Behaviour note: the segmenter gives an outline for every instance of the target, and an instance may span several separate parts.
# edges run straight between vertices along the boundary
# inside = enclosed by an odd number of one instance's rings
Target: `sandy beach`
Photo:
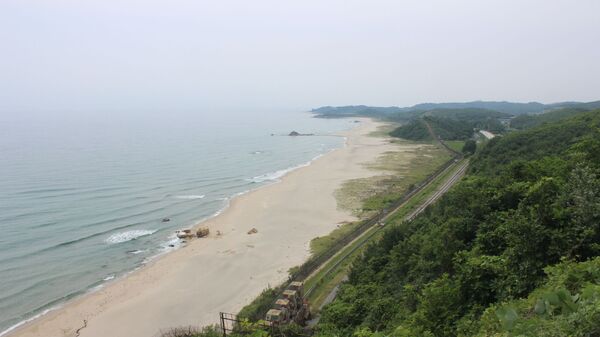
[[[223,213],[201,224],[210,228],[211,233],[208,238],[192,240],[184,247],[157,259],[126,277],[106,285],[103,289],[71,301],[63,307],[21,327],[7,335],[23,337],[58,337],[71,336],[94,337],[156,337],[162,329],[190,325],[199,326],[217,323],[219,311],[235,313],[270,285],[276,285],[287,278],[289,268],[299,265],[309,257],[309,244],[312,238],[330,233],[341,222],[355,220],[351,213],[338,207],[334,194],[345,180],[382,174],[365,166],[388,150],[402,151],[402,146],[389,143],[386,139],[367,136],[381,124],[368,119],[361,119],[356,127],[342,134],[346,139],[346,146],[331,152],[312,162],[312,164],[289,173],[280,181],[237,197]],[[255,227],[258,233],[250,235],[246,232]]]

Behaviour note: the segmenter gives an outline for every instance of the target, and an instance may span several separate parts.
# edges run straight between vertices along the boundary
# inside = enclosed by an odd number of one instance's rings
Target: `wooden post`
[[[221,326],[223,334],[223,337],[227,337],[227,333],[225,323],[224,313],[222,312],[220,312],[220,316]]]

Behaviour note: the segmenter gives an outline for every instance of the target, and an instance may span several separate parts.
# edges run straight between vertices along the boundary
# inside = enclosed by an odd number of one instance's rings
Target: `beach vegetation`
[[[452,158],[446,149],[429,143],[420,143],[402,140],[397,140],[397,150],[386,152],[374,162],[365,165],[374,172],[374,176],[365,178],[353,179],[345,182],[340,189],[336,191],[336,199],[340,208],[352,211],[354,215],[362,219],[367,218],[387,207],[416,185],[425,179],[438,168]]]
[[[222,333],[220,327],[216,326],[208,326],[200,328],[198,327],[189,326],[183,327],[172,328],[166,331],[162,331],[160,334],[160,337],[222,337]]]
[[[260,295],[256,298],[249,304],[242,308],[242,309],[238,314],[238,318],[242,319],[246,319],[250,321],[256,321],[264,319],[264,315],[272,306],[277,297],[283,290],[283,285],[276,287],[269,287],[263,290]]]

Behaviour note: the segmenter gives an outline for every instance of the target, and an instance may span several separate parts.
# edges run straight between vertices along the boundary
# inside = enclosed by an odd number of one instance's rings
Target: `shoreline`
[[[94,321],[96,316],[100,316],[116,305],[127,306],[128,301],[119,297],[131,297],[131,289],[123,290],[125,283],[136,283],[133,298],[144,292],[151,292],[149,287],[160,281],[160,277],[148,271],[159,268],[163,272],[176,272],[175,266],[165,266],[165,260],[175,260],[188,252],[200,255],[204,252],[196,253],[199,248],[205,249],[209,241],[220,241],[233,234],[235,227],[215,223],[222,221],[222,217],[258,192],[280,185],[291,176],[303,171],[333,154],[348,149],[350,136],[354,140],[366,137],[382,123],[362,118],[361,123],[349,130],[341,132],[344,142],[343,146],[315,157],[310,161],[293,168],[271,182],[231,197],[225,207],[210,217],[198,222],[191,227],[207,226],[212,231],[207,239],[194,239],[178,248],[153,257],[150,261],[119,277],[102,284],[101,288],[92,292],[87,292],[68,300],[57,308],[51,308],[4,332],[2,336],[70,336],[85,322],[91,322],[85,329],[80,331],[82,336],[102,336],[91,331],[95,326],[99,331],[105,331]],[[275,285],[287,278],[287,269],[276,268],[277,277],[260,275],[263,279],[268,279],[267,283],[246,292],[247,296],[233,296],[233,304],[227,311],[236,312],[269,285]],[[299,246],[295,247],[299,256],[294,258],[286,257],[286,265],[290,268],[300,264],[310,256],[309,246],[311,238],[328,234],[340,221],[311,232],[311,236]],[[378,148],[376,152],[370,154],[368,159],[376,159],[379,155],[393,146],[379,138],[373,138]],[[202,325],[216,322],[218,311],[214,311],[212,319],[206,317],[200,321],[186,321],[188,325]],[[353,175],[347,178],[358,178],[362,176],[373,176],[377,173],[361,166],[366,163],[352,163],[362,172],[358,177]],[[349,212],[341,211],[336,208],[327,210],[346,221],[354,218]],[[244,228],[239,228],[242,235],[242,241],[250,241],[245,239],[261,236],[261,230],[255,235],[246,235]],[[96,302],[93,310],[76,310],[86,306],[87,302]],[[237,253],[232,250],[217,250],[212,253],[230,255]],[[158,328],[176,327],[180,325],[174,320],[166,320],[173,323]],[[133,336],[152,336],[159,330],[155,330],[151,335],[133,333]],[[221,237],[215,235],[216,231],[224,233]],[[252,249],[255,247],[247,243],[246,248]],[[366,128],[372,128],[366,132],[358,132]],[[131,330],[123,335],[131,336]],[[140,284],[147,290],[139,289]],[[106,330],[107,335],[115,335]],[[44,330],[43,334],[39,332],[40,328]],[[269,270],[273,275],[273,267]]]
[[[41,308],[30,317],[23,320],[11,326],[0,332],[0,337],[9,337],[13,334],[33,323],[37,320],[76,301],[91,295],[116,282],[118,282],[143,269],[151,265],[156,261],[175,251],[186,247],[187,243],[182,243],[180,239],[167,240],[167,243],[177,241],[174,247],[168,247],[155,255],[149,256],[141,263],[130,270],[118,276],[113,275],[110,279],[99,280],[97,284],[69,295],[69,294]],[[189,228],[194,231],[200,228],[206,222],[219,216],[229,208],[235,199],[259,189],[278,183],[289,174],[299,169],[310,166],[314,161],[334,151],[338,150],[347,146],[347,137],[338,133],[348,132],[357,126],[353,126],[352,128],[328,135],[334,137],[343,137],[344,141],[341,147],[328,150],[328,151],[318,155],[306,162],[280,170],[275,171],[271,171],[259,176],[246,179],[249,181],[261,185],[232,195],[223,199],[225,202],[223,206],[212,214],[199,220],[193,222],[188,226],[183,228]],[[282,175],[275,178],[257,182],[253,180],[259,177],[277,173],[281,171],[285,171]]]
[[[65,296],[41,308],[30,317],[19,322],[11,326],[0,332],[0,337],[8,337],[22,329],[26,328],[28,324],[35,323],[35,321],[78,300],[82,299],[93,294],[114,283],[120,281],[141,270],[151,265],[156,261],[175,251],[186,247],[187,243],[182,243],[180,239],[171,239],[166,243],[178,241],[174,247],[168,247],[155,255],[149,256],[141,263],[130,270],[118,276],[113,275],[108,279],[99,280],[96,284],[80,291]],[[314,157],[306,162],[280,170],[268,172],[262,175],[247,179],[248,181],[261,185],[232,195],[223,199],[225,202],[223,206],[212,214],[199,220],[193,221],[190,225],[182,228],[190,228],[194,231],[203,226],[202,224],[220,215],[227,210],[235,199],[259,189],[278,183],[289,174],[295,171],[309,166],[316,160],[334,151],[338,150],[347,146],[347,137],[339,134],[350,131],[357,126],[353,126],[352,128],[328,135],[334,137],[344,137],[344,142],[340,148],[331,149]],[[282,175],[272,179],[266,179],[262,181],[254,181],[256,178],[272,174],[276,174],[281,171],[285,171]]]

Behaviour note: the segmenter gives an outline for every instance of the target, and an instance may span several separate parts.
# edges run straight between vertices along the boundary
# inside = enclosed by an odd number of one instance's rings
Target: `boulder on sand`
[[[177,238],[182,239],[189,238],[193,237],[193,234],[192,234],[190,229],[183,229],[185,230],[180,230],[176,231],[176,234]]]
[[[258,232],[258,230],[256,228],[252,228],[251,230],[246,233],[250,235],[251,234],[259,233]]]
[[[205,237],[208,236],[209,232],[209,229],[205,227],[201,228],[196,231],[196,237],[199,238]]]

